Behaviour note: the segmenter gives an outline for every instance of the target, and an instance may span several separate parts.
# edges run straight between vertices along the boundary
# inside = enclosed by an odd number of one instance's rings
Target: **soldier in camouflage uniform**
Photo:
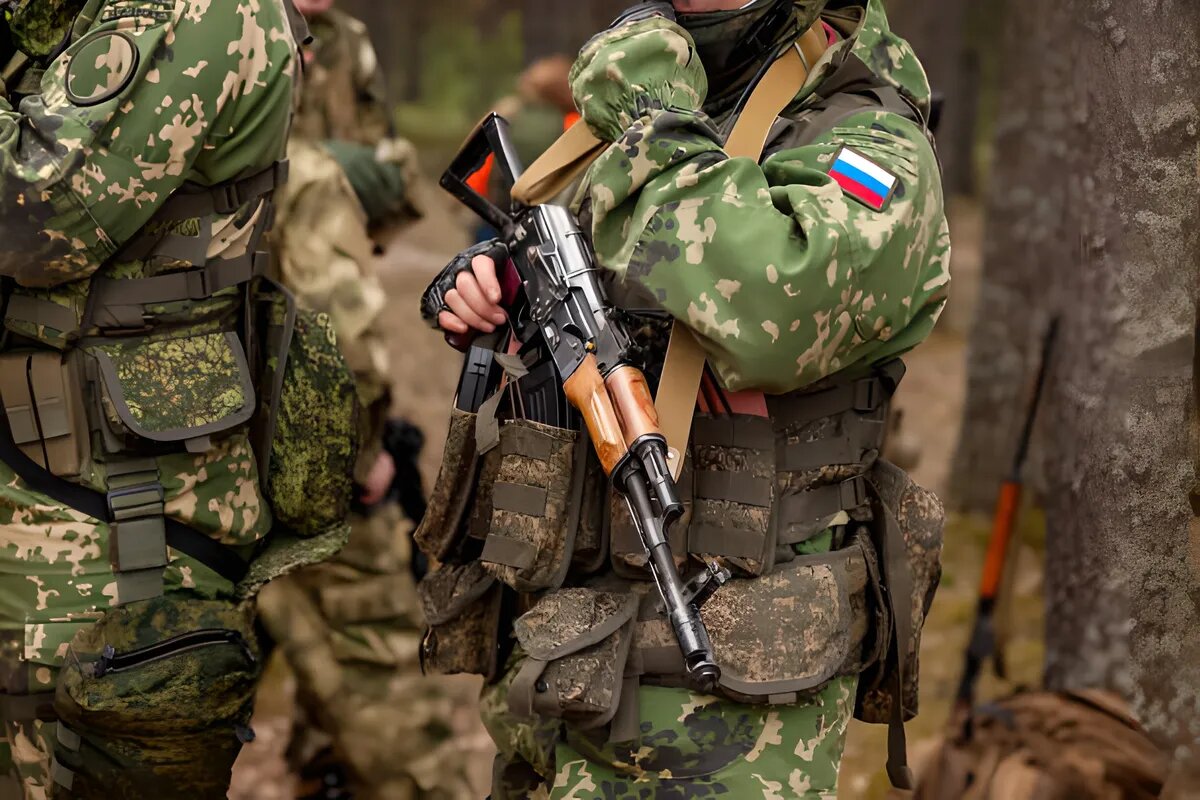
[[[656,797],[833,798],[850,716],[894,724],[889,771],[904,784],[901,721],[915,713],[915,662],[921,622],[937,582],[942,511],[935,499],[878,456],[888,399],[902,375],[899,357],[929,336],[948,296],[949,241],[937,160],[926,128],[930,89],[912,49],[889,30],[880,0],[688,0],[653,3],[589,42],[571,72],[575,100],[594,136],[611,144],[586,172],[573,203],[608,280],[610,298],[623,309],[662,309],[691,329],[707,354],[711,372],[692,433],[689,525],[674,551],[718,559],[736,573],[702,608],[724,676],[715,696],[689,689],[669,630],[653,602],[628,607],[627,596],[645,596],[614,508],[608,566],[588,575],[576,558],[564,588],[521,599],[509,669],[484,695],[485,719],[500,749],[493,796],[571,798]],[[722,148],[739,100],[766,63],[806,29],[824,38],[827,48],[771,133],[762,160],[729,157]],[[454,260],[426,296],[423,313],[447,332],[490,331],[505,319],[493,244]],[[504,499],[492,498],[492,529],[473,568],[507,583],[530,544],[496,542],[512,514],[531,514],[530,489],[505,485]],[[514,438],[505,444],[499,467],[517,483],[537,484],[536,451]],[[438,659],[453,647],[447,630],[433,629],[426,653]],[[866,585],[891,590],[849,602]]]
[[[0,33],[0,216],[0,396],[0,704],[4,721],[0,755],[4,797],[224,797],[234,760],[246,740],[260,657],[253,600],[262,584],[287,571],[328,557],[346,541],[357,409],[352,377],[338,351],[326,316],[301,311],[263,276],[268,261],[259,246],[272,215],[272,196],[286,175],[283,147],[291,119],[304,24],[288,0],[175,2],[104,0],[19,0],[5,4]]]
[[[450,702],[433,679],[422,678],[417,656],[422,626],[412,569],[411,525],[395,501],[384,502],[397,468],[381,443],[391,404],[391,378],[381,316],[387,299],[375,273],[375,246],[371,234],[418,216],[411,190],[416,176],[416,155],[409,143],[391,138],[380,70],[364,24],[327,4],[301,0],[296,5],[306,15],[315,39],[305,50],[306,78],[289,151],[291,178],[281,201],[274,239],[280,279],[305,306],[329,313],[343,352],[355,375],[360,399],[366,411],[360,422],[360,453],[354,476],[360,492],[349,546],[333,560],[271,585],[260,601],[265,623],[297,678],[300,714],[287,755],[303,778],[301,793],[328,791],[327,782],[345,779],[356,796],[364,798],[456,797],[469,793],[458,754],[448,743]]]

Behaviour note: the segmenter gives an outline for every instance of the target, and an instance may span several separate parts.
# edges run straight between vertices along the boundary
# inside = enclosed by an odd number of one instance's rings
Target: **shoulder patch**
[[[892,199],[900,183],[898,176],[856,150],[844,145],[838,153],[829,171],[829,175],[837,181],[847,195],[875,211],[883,211]]]
[[[137,69],[140,53],[126,32],[109,31],[95,35],[81,44],[71,58],[66,75],[66,93],[71,102],[79,106],[93,106],[118,95],[131,83]]]

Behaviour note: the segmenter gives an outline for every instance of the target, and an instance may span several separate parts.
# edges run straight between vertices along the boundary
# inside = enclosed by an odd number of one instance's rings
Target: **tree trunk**
[[[1027,407],[1027,388],[1036,366],[1041,337],[1051,313],[1045,276],[1062,271],[1077,260],[1077,243],[1067,162],[1077,157],[1078,125],[1067,110],[1077,103],[1071,54],[1062,48],[1070,42],[1070,34],[1059,46],[1051,43],[1062,32],[1049,30],[1050,19],[1066,12],[1059,11],[1039,20],[1039,0],[1008,0],[1002,37],[1007,66],[1000,78],[993,161],[997,165],[988,183],[983,248],[984,271],[970,336],[968,391],[961,438],[951,474],[949,504],[960,510],[990,512],[1000,482],[1009,474]]]
[[[971,349],[970,396],[954,485],[960,506],[985,507],[1013,448],[1023,382],[1001,379],[1029,366],[1041,320],[1056,313],[1063,323],[1040,428],[1047,514],[1047,686],[1053,689],[1105,687],[1125,694],[1152,733],[1193,771],[1200,732],[1200,593],[1196,588],[1200,554],[1188,528],[1197,525],[1188,501],[1195,475],[1197,308],[1200,279],[1200,212],[1195,154],[1200,151],[1200,116],[1194,87],[1200,84],[1200,6],[1180,0],[1138,6],[1013,0],[1006,40],[1009,65],[1002,90],[995,176],[990,190],[985,283]]]
[[[1078,138],[1064,144],[1085,154],[1074,210],[1083,247],[1078,268],[1064,273],[1060,296],[1074,335],[1063,355],[1060,381],[1051,406],[1055,445],[1049,471],[1052,483],[1047,510],[1052,539],[1048,565],[1049,615],[1047,680],[1055,688],[1101,683],[1125,689],[1144,723],[1178,755],[1189,749],[1193,763],[1200,745],[1200,611],[1189,493],[1195,484],[1197,309],[1200,263],[1200,177],[1197,173],[1200,127],[1196,88],[1200,81],[1200,6],[1190,0],[1168,0],[1153,4],[1097,4],[1078,0],[1073,26],[1082,41],[1073,66],[1077,81],[1088,80],[1087,103],[1062,108],[1077,119]],[[1099,361],[1086,355],[1098,350],[1108,355]]]

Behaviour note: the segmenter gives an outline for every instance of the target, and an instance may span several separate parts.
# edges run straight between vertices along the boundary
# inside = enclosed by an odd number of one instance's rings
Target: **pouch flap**
[[[105,411],[110,420],[140,437],[158,442],[176,442],[196,439],[223,432],[247,423],[255,412],[255,398],[250,370],[241,342],[235,334],[219,332],[158,341],[138,340],[100,344],[86,349],[96,360],[102,385]]]
[[[868,624],[866,609],[867,563],[861,545],[857,545],[827,554],[799,557],[756,579],[734,579],[717,591],[701,609],[722,672],[721,693],[741,702],[791,704],[823,686],[835,676],[858,673]],[[659,614],[639,624],[637,650],[648,674],[682,675],[683,665],[669,623]]]
[[[610,636],[633,619],[637,611],[638,599],[635,595],[593,591],[585,588],[571,588],[551,593],[515,622],[514,631],[521,646],[530,657],[540,661],[552,661],[596,644]]]
[[[550,594],[515,624],[516,636],[529,655],[512,682],[508,697],[510,709],[519,717],[562,718],[584,729],[602,726],[612,720],[620,706],[626,668],[634,635],[635,615],[639,604],[637,595],[597,592],[586,589],[568,589]]]
[[[465,565],[443,565],[423,578],[418,588],[418,592],[427,623],[431,626],[438,626],[452,621],[461,615],[470,605],[483,597],[496,584],[497,579],[486,572],[478,561]]]
[[[415,543],[428,557],[442,562],[451,558],[465,533],[462,529],[467,505],[472,496],[478,475],[478,462],[475,439],[476,414],[454,408],[451,414],[440,470],[429,499],[426,513],[414,534]]]

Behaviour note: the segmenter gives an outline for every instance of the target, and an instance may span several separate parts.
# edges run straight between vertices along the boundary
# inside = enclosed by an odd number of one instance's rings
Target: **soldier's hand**
[[[638,120],[654,110],[674,109],[694,112],[702,107],[708,91],[707,75],[696,53],[692,37],[672,20],[660,15],[652,15],[606,31],[592,39],[584,48],[570,75],[572,93],[582,116],[594,134],[604,141],[616,141]]]
[[[502,305],[503,295],[497,264],[506,264],[509,250],[501,243],[494,240],[479,244],[456,256],[427,289],[422,299],[422,316],[432,326],[452,334],[466,334],[471,331],[490,333],[507,321],[507,314]]]

